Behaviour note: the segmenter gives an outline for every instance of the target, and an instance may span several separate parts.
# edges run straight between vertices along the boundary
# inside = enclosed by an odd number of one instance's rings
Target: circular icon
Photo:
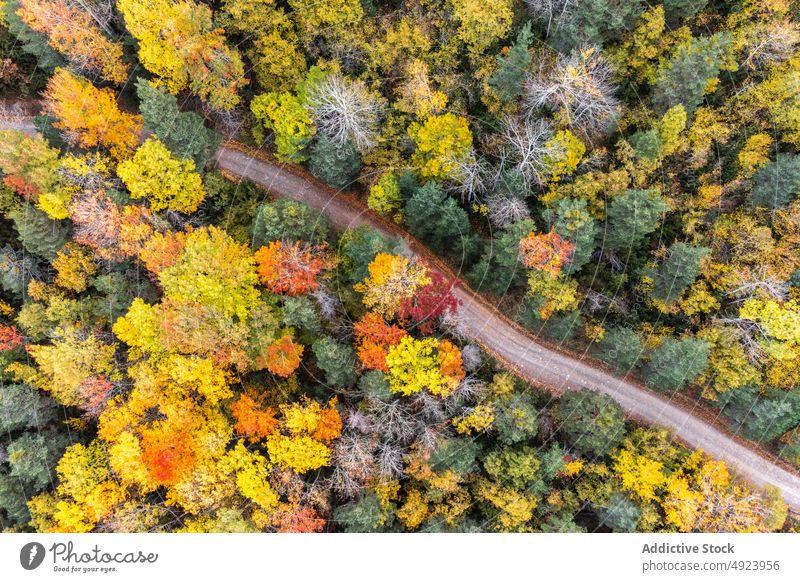
[[[40,566],[44,559],[46,554],[44,546],[37,542],[30,542],[23,546],[20,552],[20,562],[23,568],[27,570],[33,570]]]

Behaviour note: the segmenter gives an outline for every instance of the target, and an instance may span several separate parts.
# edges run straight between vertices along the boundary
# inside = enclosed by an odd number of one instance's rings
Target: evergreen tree
[[[320,213],[304,203],[285,198],[279,198],[273,202],[263,203],[258,209],[251,228],[253,248],[258,248],[276,240],[285,240],[290,241],[303,240],[315,242],[321,242],[327,237],[328,229],[327,221]]]
[[[343,531],[349,533],[369,533],[381,531],[381,526],[384,519],[384,514],[379,500],[375,494],[371,493],[357,500],[334,508],[333,517],[334,524]]]
[[[15,225],[20,241],[27,251],[33,254],[49,260],[54,259],[59,249],[69,240],[70,229],[67,223],[51,219],[48,215],[33,206],[28,205],[22,208],[13,210],[9,214]]]
[[[558,426],[558,430],[567,444],[580,454],[592,457],[603,457],[619,445],[624,434],[625,419],[620,405],[610,397],[584,388],[580,390],[568,392],[561,397],[553,411],[553,416]]]
[[[708,367],[710,346],[706,341],[694,338],[688,338],[680,340],[669,337],[664,339],[660,345],[654,349],[650,356],[650,360],[644,370],[644,374],[647,385],[660,391],[672,391],[679,390],[705,371]]]
[[[754,206],[771,210],[779,209],[785,206],[800,193],[800,156],[781,153],[777,156],[775,161],[769,162],[758,170],[753,177],[752,202]]]
[[[531,59],[529,47],[533,37],[531,30],[531,24],[529,20],[523,26],[514,42],[506,54],[497,56],[498,67],[489,80],[489,84],[501,100],[505,102],[512,101],[521,94]]]
[[[511,224],[504,228],[494,239],[490,245],[486,245],[486,249],[480,260],[468,274],[469,281],[476,290],[483,290],[498,294],[503,294],[511,288],[522,284],[526,281],[527,270],[519,259],[519,241],[537,228],[533,220],[525,219]]]
[[[662,68],[653,90],[653,98],[658,112],[662,114],[675,105],[682,104],[689,116],[703,100],[708,83],[719,76],[732,42],[731,33],[723,32],[707,37],[693,37],[675,49],[669,61]]]
[[[308,167],[313,175],[334,188],[344,189],[352,184],[361,168],[361,160],[358,151],[349,141],[340,146],[333,142],[326,134],[322,133],[312,147]]]
[[[699,262],[709,253],[709,249],[704,247],[694,247],[678,241],[671,246],[666,260],[656,269],[650,273],[654,284],[652,295],[657,299],[668,304],[679,298],[686,288],[694,282],[699,272]]]
[[[364,280],[368,275],[368,266],[379,253],[396,254],[400,247],[400,241],[396,239],[389,239],[365,224],[354,229],[349,229],[343,233],[339,241],[339,252],[340,260],[337,266],[337,274],[341,288],[351,288],[356,283]]]
[[[472,231],[467,213],[461,208],[455,199],[445,193],[436,182],[431,181],[424,186],[415,189],[407,203],[404,212],[408,228],[411,233],[437,251],[451,254],[462,263],[471,263],[474,256],[477,243],[476,236]]]
[[[627,496],[619,492],[615,491],[610,496],[608,502],[604,505],[595,509],[600,523],[610,528],[616,532],[634,532],[641,518],[641,510],[638,505]]]
[[[619,373],[629,373],[637,364],[643,353],[643,344],[641,338],[634,330],[624,327],[614,327],[606,331],[599,345],[598,358],[612,367]]]
[[[800,390],[796,389],[791,391],[774,390],[762,395],[756,386],[746,386],[727,391],[718,396],[717,404],[730,421],[732,430],[738,434],[740,433],[746,438],[762,442],[771,441],[797,425],[800,420]]]
[[[574,247],[569,262],[563,267],[562,272],[567,275],[575,273],[581,269],[590,260],[594,250],[597,227],[596,222],[589,212],[587,206],[586,199],[562,199],[557,202],[552,210],[545,211],[544,216],[545,220],[550,223],[557,233],[572,243]]]
[[[656,189],[647,190],[629,190],[624,194],[613,198],[608,206],[606,223],[605,240],[605,246],[609,249],[614,250],[631,249],[637,246],[650,234],[656,230],[661,215],[667,210],[667,206]]]
[[[137,94],[140,100],[140,110],[145,124],[174,155],[182,159],[193,158],[198,172],[203,169],[220,144],[221,137],[205,126],[203,118],[193,112],[181,112],[176,97],[140,77],[136,84]]]
[[[357,378],[355,370],[356,356],[352,347],[338,342],[329,337],[322,337],[313,343],[312,347],[318,366],[325,374],[325,382],[332,387],[349,387],[355,384]]]
[[[23,51],[34,56],[39,67],[47,71],[51,71],[58,67],[66,66],[66,61],[60,54],[50,47],[48,37],[41,33],[35,32],[22,21],[17,12],[20,8],[19,0],[6,0],[0,4],[0,11],[9,31],[19,42]]]

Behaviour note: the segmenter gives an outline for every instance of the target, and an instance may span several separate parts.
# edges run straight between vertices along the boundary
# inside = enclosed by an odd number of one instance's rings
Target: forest
[[[719,459],[684,445],[666,429],[631,421],[614,398],[584,388],[559,395],[524,379],[463,330],[455,288],[467,285],[539,340],[685,404],[796,475],[800,464],[800,4],[785,0],[0,0],[0,530],[10,532],[792,532],[800,526],[776,487],[751,484]],[[215,157],[228,144],[342,192],[404,236],[389,236],[368,224],[341,230],[321,211],[220,170]],[[421,242],[457,279],[407,250],[405,235]]]

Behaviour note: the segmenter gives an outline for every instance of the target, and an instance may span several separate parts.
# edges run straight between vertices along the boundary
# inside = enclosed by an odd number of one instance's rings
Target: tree
[[[267,356],[267,369],[272,373],[282,377],[290,377],[299,366],[304,349],[302,345],[295,344],[290,336],[287,335],[275,341],[269,346]]]
[[[195,170],[195,163],[192,159],[181,160],[173,156],[166,146],[156,138],[150,138],[136,150],[135,155],[118,166],[117,173],[130,192],[134,199],[146,198],[152,210],[156,212],[167,209],[188,214],[195,212],[205,195],[201,177]]]
[[[98,18],[86,5],[69,3],[63,0],[20,0],[18,13],[21,20],[33,30],[47,35],[51,47],[65,55],[74,68],[101,75],[105,80],[117,84],[122,84],[127,80],[128,66],[122,62],[123,51],[122,44],[108,39],[104,34],[111,32],[108,20],[104,18]]]
[[[258,305],[260,294],[256,288],[257,278],[254,259],[251,252],[244,246],[234,241],[223,231],[213,226],[192,231],[186,238],[185,250],[175,264],[163,270],[159,275],[159,281],[166,296],[178,301],[193,301],[203,305],[218,309],[228,317],[235,317],[245,321],[251,310]]]
[[[188,88],[215,109],[228,111],[239,103],[238,90],[247,83],[242,62],[237,51],[226,46],[222,30],[213,26],[211,7],[188,0],[173,2],[166,0],[121,0],[117,6],[124,18],[127,29],[139,42],[139,59],[146,69],[161,78],[170,93],[176,94]]]
[[[624,194],[614,197],[607,208],[606,227],[604,238],[604,245],[611,250],[632,249],[640,244],[646,236],[655,231],[660,217],[667,210],[667,206],[656,189],[647,190],[629,190]]]
[[[797,425],[800,420],[800,391],[796,390],[787,391],[769,390],[765,395],[759,394],[759,389],[751,385],[729,390],[719,395],[717,404],[728,418],[732,429],[746,438],[762,442],[772,441]]]
[[[510,29],[513,17],[513,2],[509,0],[494,0],[489,4],[483,3],[479,0],[447,0],[453,10],[453,15],[459,23],[458,36],[467,46],[471,53],[479,55],[496,42],[505,37]]]
[[[25,24],[17,13],[20,9],[19,0],[8,0],[0,4],[0,19],[20,45],[23,52],[33,56],[37,65],[44,70],[51,71],[55,68],[66,64],[65,59],[50,46],[48,36],[35,31]]]
[[[654,288],[652,294],[656,299],[668,304],[674,302],[696,278],[699,273],[699,263],[711,250],[704,247],[695,247],[679,242],[673,244],[670,248],[666,259],[652,274]]]
[[[586,200],[582,199],[563,199],[556,202],[553,208],[545,211],[543,215],[546,221],[551,224],[554,231],[570,243],[573,247],[569,261],[562,267],[564,274],[573,274],[577,272],[590,260],[594,250],[597,224],[589,212]]]
[[[384,521],[384,513],[378,498],[373,492],[354,501],[341,505],[335,507],[333,513],[333,521],[346,532],[351,533],[368,533],[380,531]]]
[[[391,217],[394,222],[401,223],[403,219],[402,205],[403,201],[401,190],[399,184],[395,175],[389,172],[385,172],[375,184],[370,187],[368,200],[367,202],[369,209],[382,215]]]
[[[489,79],[489,84],[501,100],[505,102],[511,101],[518,97],[522,92],[528,67],[531,61],[529,47],[532,40],[531,24],[529,20],[523,26],[517,36],[515,41],[507,51],[503,51],[495,57],[499,66]]]
[[[353,229],[347,229],[340,238],[338,251],[339,259],[337,274],[343,286],[350,288],[357,283],[364,280],[369,274],[369,265],[373,262],[377,255],[383,253],[391,255],[399,252],[399,242],[395,239],[388,239],[379,232],[363,225]]]
[[[545,108],[555,113],[559,120],[579,134],[591,138],[604,135],[615,127],[619,113],[619,104],[614,95],[615,88],[611,82],[611,70],[601,53],[591,48],[579,51],[575,50],[567,55],[559,54],[553,63],[548,64],[543,60],[538,70],[529,78],[525,91],[525,97],[528,107],[533,110]]]
[[[625,31],[632,29],[635,22],[642,9],[640,1],[620,2],[613,0],[583,0],[579,1],[567,0],[524,0],[532,16],[544,24],[550,43],[560,51],[564,51],[584,45],[593,46],[601,46],[607,42],[615,40]]]
[[[306,161],[308,157],[305,151],[316,133],[316,127],[304,103],[296,96],[289,92],[270,92],[253,98],[250,105],[251,112],[264,128],[273,132],[274,136],[277,157],[281,160],[296,163]]]
[[[417,146],[412,158],[412,164],[423,177],[443,179],[453,178],[458,170],[458,162],[465,160],[473,154],[472,145],[473,138],[465,118],[457,116],[449,112],[443,114],[430,116],[422,123],[412,123],[408,129],[408,134],[415,142]]]
[[[39,368],[16,367],[16,375],[35,385],[40,389],[50,392],[56,400],[66,406],[84,406],[92,400],[86,396],[95,388],[93,381],[97,379],[112,379],[116,376],[113,359],[116,345],[104,343],[92,334],[88,335],[66,329],[58,332],[51,345],[31,345],[28,351]]]
[[[60,174],[59,151],[48,146],[45,140],[39,135],[30,137],[16,130],[0,131],[0,170],[3,174],[3,184],[13,190],[22,197],[36,202],[51,218],[63,219],[68,217],[64,202],[69,200],[69,193],[62,187]]]
[[[293,296],[309,293],[319,287],[318,274],[326,267],[326,262],[320,252],[312,247],[297,242],[291,243],[283,243],[279,241],[275,241],[266,246],[261,248],[255,253],[256,267],[261,283],[268,287],[271,292]]]
[[[390,348],[398,344],[402,338],[408,335],[403,328],[393,325],[388,325],[377,313],[369,312],[354,325],[354,333],[358,356],[364,368],[387,372],[386,356]]]
[[[521,260],[526,267],[538,270],[556,278],[561,272],[564,265],[570,262],[574,246],[553,230],[548,233],[537,233],[533,231],[519,242]]]
[[[650,359],[644,370],[646,385],[661,391],[672,391],[679,390],[704,372],[708,366],[710,346],[706,341],[694,338],[687,338],[679,340],[669,337],[664,339],[660,345],[654,349],[650,355]]]
[[[551,166],[550,162],[554,154],[551,140],[553,136],[553,129],[545,119],[534,119],[531,115],[524,118],[512,116],[505,116],[502,122],[501,136],[502,140],[502,153],[505,158],[512,166],[517,175],[524,181],[522,191],[527,191],[533,186],[543,186],[549,179],[551,172]]]
[[[327,236],[328,226],[326,219],[320,213],[304,203],[281,197],[272,202],[265,203],[259,206],[251,227],[252,235],[251,245],[255,248],[259,248],[277,240],[284,241],[309,241],[313,243],[323,242]]]
[[[525,219],[507,226],[492,240],[492,245],[488,245],[481,259],[468,274],[469,280],[477,290],[486,290],[499,295],[504,293],[512,287],[522,284],[525,280],[526,271],[520,259],[519,244],[521,240],[537,227],[532,220]]]
[[[400,304],[403,300],[412,298],[421,287],[430,283],[426,268],[416,262],[401,256],[379,253],[369,265],[369,275],[361,282],[353,286],[356,291],[363,294],[362,301],[367,308],[372,309],[387,319],[393,318],[396,314]]]
[[[414,394],[424,389],[437,396],[444,398],[454,390],[465,375],[461,363],[461,357],[459,349],[446,340],[437,340],[433,338],[418,340],[406,335],[398,344],[390,348],[386,357],[386,364],[388,368],[387,379],[391,391],[407,396]]]
[[[778,154],[775,161],[768,163],[757,170],[753,176],[752,201],[754,206],[771,210],[776,210],[784,207],[800,193],[800,156],[793,156],[789,154]]]
[[[52,264],[57,273],[55,280],[57,286],[79,293],[87,289],[89,278],[95,275],[97,271],[97,267],[91,255],[79,245],[71,242],[65,245],[57,254]]]
[[[437,320],[446,314],[455,315],[460,302],[453,294],[455,282],[447,279],[443,274],[432,270],[428,274],[430,282],[422,287],[412,298],[405,299],[400,303],[398,311],[398,320],[405,322],[413,322],[422,334],[433,334]]]
[[[13,432],[29,428],[36,429],[46,426],[58,417],[58,407],[55,401],[39,392],[32,387],[24,384],[15,384],[3,383],[0,387],[0,430],[4,435],[9,435]]]
[[[29,253],[49,259],[54,258],[57,252],[69,239],[69,226],[61,221],[54,221],[43,212],[34,207],[27,206],[13,211],[9,214],[13,221],[21,243]]]
[[[81,147],[107,147],[116,158],[125,158],[135,147],[138,142],[141,125],[141,118],[121,111],[116,103],[116,97],[110,89],[97,89],[88,81],[74,75],[65,69],[57,69],[49,81],[45,95],[45,110],[56,118],[55,127],[64,131],[70,142]]]
[[[295,84],[306,70],[306,61],[299,47],[295,26],[282,7],[275,6],[275,0],[225,0],[222,4],[221,11],[214,15],[222,26],[228,33],[237,33],[252,39],[252,45],[245,53],[252,64],[256,80],[261,87],[269,91],[286,90]]]
[[[631,329],[619,326],[606,330],[599,345],[598,357],[604,362],[615,369],[619,373],[628,374],[637,366],[644,353],[644,345],[638,333]]]
[[[642,512],[638,505],[627,496],[619,492],[615,491],[611,495],[606,505],[594,508],[601,523],[616,532],[635,532],[639,523]]]
[[[322,337],[313,343],[312,348],[319,368],[323,370],[327,384],[331,386],[342,387],[352,386],[356,381],[355,365],[356,359],[354,350],[349,346],[338,342],[328,337]]]
[[[289,5],[299,27],[307,37],[312,38],[323,30],[340,28],[344,25],[356,25],[364,15],[364,8],[358,0],[290,0]]]
[[[342,190],[351,185],[357,176],[361,168],[361,160],[357,150],[350,142],[346,142],[340,146],[333,142],[324,132],[317,139],[311,149],[308,168],[314,176],[333,187]]]
[[[659,69],[653,91],[653,99],[658,111],[665,112],[673,106],[681,104],[690,116],[702,101],[708,87],[725,67],[731,42],[731,35],[727,32],[721,32],[708,37],[689,37],[686,41],[675,48],[669,58]]]
[[[558,401],[553,411],[553,415],[559,431],[567,443],[579,453],[591,457],[601,457],[606,455],[619,445],[623,437],[625,420],[621,407],[611,397],[584,388],[576,391],[567,392]]]
[[[193,112],[180,112],[176,97],[141,77],[137,82],[137,94],[140,100],[140,109],[144,123],[175,156],[183,160],[192,158],[197,169],[202,170],[217,148],[221,140],[220,136],[206,127],[201,117]]]
[[[455,199],[447,195],[436,182],[432,181],[423,186],[416,188],[406,204],[404,213],[409,231],[437,251],[450,253],[465,262],[470,262],[475,242],[467,213],[460,207]]]
[[[318,129],[330,137],[331,141],[340,148],[344,148],[347,144],[352,144],[359,151],[365,151],[374,147],[377,134],[377,125],[383,110],[378,100],[367,89],[362,81],[352,81],[338,74],[328,74],[319,82],[313,83],[307,93],[307,106]]]

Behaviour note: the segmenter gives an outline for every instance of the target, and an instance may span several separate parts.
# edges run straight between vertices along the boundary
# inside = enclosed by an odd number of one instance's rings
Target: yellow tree
[[[195,168],[193,159],[181,160],[177,158],[156,138],[150,138],[137,149],[133,157],[119,164],[117,173],[128,188],[134,199],[147,198],[152,210],[157,211],[168,209],[188,214],[194,213],[205,195],[202,180]]]
[[[364,305],[380,314],[386,319],[394,318],[402,301],[413,298],[417,291],[422,287],[430,283],[430,279],[427,275],[425,267],[404,257],[380,252],[368,266],[369,274],[362,282],[355,285],[355,290],[363,294],[362,301]]]
[[[74,67],[92,73],[100,74],[104,80],[118,84],[125,83],[128,75],[128,66],[122,62],[123,50],[122,43],[110,40],[103,32],[111,32],[107,25],[101,27],[82,3],[62,0],[20,0],[18,14],[23,22],[33,30],[47,35],[51,47],[65,55]]]
[[[242,62],[237,50],[227,47],[222,29],[214,28],[211,9],[207,6],[188,0],[119,0],[117,6],[124,17],[127,28],[139,42],[139,60],[151,72],[159,77],[173,95],[188,88],[215,109],[229,110],[236,106],[240,99],[237,91],[247,83]]]
[[[66,69],[57,69],[49,81],[45,94],[45,110],[58,119],[53,126],[63,131],[72,144],[87,148],[100,146],[108,148],[116,158],[124,158],[137,144],[142,121],[140,116],[122,112],[117,105],[115,93],[108,89],[97,89],[89,81],[74,75]]]

